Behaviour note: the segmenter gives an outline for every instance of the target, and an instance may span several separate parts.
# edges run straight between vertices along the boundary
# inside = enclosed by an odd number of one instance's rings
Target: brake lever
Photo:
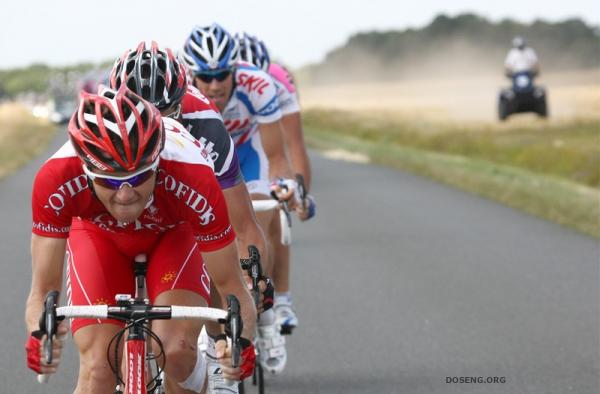
[[[56,308],[58,300],[59,292],[54,290],[49,292],[46,297],[44,304],[44,310],[39,322],[40,330],[47,336],[43,344],[43,353],[47,364],[51,364],[53,360],[53,339],[57,331],[57,321]]]
[[[305,181],[303,175],[301,174],[296,174],[296,180],[298,187],[298,192],[300,197],[303,210],[306,210],[306,199],[307,193],[305,185]]]
[[[238,299],[232,295],[227,295],[228,315],[226,326],[226,330],[231,338],[232,348],[231,350],[232,354],[232,367],[235,368],[239,367],[241,352],[239,341],[243,327],[242,319],[241,318],[240,305]]]

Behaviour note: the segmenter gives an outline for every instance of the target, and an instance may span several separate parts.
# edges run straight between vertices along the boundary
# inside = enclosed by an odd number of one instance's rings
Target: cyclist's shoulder
[[[165,146],[161,154],[161,159],[165,166],[173,165],[173,167],[185,170],[187,168],[197,168],[198,166],[207,167],[212,171],[213,167],[213,163],[209,158],[208,154],[200,142],[190,134],[186,128],[180,123],[173,119],[169,118],[163,117],[163,122],[165,129]],[[198,171],[196,169],[191,171]],[[173,163],[177,163],[175,166]]]
[[[218,110],[214,103],[207,97],[203,94],[195,87],[189,84],[185,93],[181,103],[182,107],[182,115],[184,118],[189,115],[197,112],[210,113],[214,114],[214,117],[221,117],[218,114]]]
[[[236,95],[242,95],[248,97],[252,102],[269,101],[276,93],[276,89],[272,77],[266,72],[247,62],[237,62],[235,70],[235,85]]]
[[[278,82],[286,88],[289,93],[295,93],[296,91],[294,80],[292,75],[287,68],[277,63],[271,63],[268,72],[272,77],[274,81]]]
[[[42,164],[37,173],[36,179],[41,178],[47,183],[52,181],[59,183],[76,175],[82,174],[83,173],[81,161],[77,155],[75,149],[70,141],[66,141],[55,153]]]

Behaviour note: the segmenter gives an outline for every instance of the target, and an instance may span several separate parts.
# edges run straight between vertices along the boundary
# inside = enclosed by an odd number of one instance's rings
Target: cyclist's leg
[[[263,151],[259,132],[249,140],[237,148],[238,157],[240,161],[240,165],[248,190],[253,200],[258,200],[271,199],[270,194],[268,171],[268,161]],[[268,276],[271,276],[272,268],[272,261],[270,257],[272,253],[268,234],[268,230],[272,224],[278,220],[277,211],[270,210],[265,212],[256,212],[257,220],[266,237],[268,256],[262,256],[261,262],[263,270]]]
[[[70,305],[90,305],[111,303],[116,293],[133,293],[133,275],[130,260],[118,252],[105,231],[93,227],[87,227],[74,223],[67,245],[67,300]],[[73,319],[71,326],[75,342],[80,355],[80,367],[76,393],[101,393],[112,392],[115,387],[115,378],[107,359],[107,348],[111,339],[122,327],[121,323],[114,321],[103,324],[94,319]],[[119,357],[123,353],[119,351]]]
[[[148,289],[150,298],[154,304],[171,305],[208,306],[210,282],[204,266],[200,252],[190,226],[186,224],[182,224],[166,232],[162,237],[150,257],[147,276]],[[153,322],[152,330],[160,337],[168,361],[165,368],[169,393],[188,393],[193,391],[184,390],[179,383],[198,392],[205,384],[206,363],[198,354],[197,340],[203,323],[196,320],[158,320]]]
[[[268,161],[263,149],[259,132],[247,142],[240,147],[242,154],[239,154],[242,171],[247,184],[248,189],[251,194],[252,199],[270,199],[270,193],[268,173]],[[259,337],[258,345],[260,349],[260,362],[270,373],[278,373],[282,371],[286,363],[287,357],[285,346],[285,340],[280,334],[279,329],[276,325],[275,315],[272,309],[261,314],[257,326]],[[257,219],[266,236],[268,255],[268,259],[261,259],[263,269],[267,276],[272,277],[274,249],[273,245],[280,242],[280,234],[271,230],[280,226],[279,212],[274,210],[266,212],[257,212]],[[273,284],[277,289],[277,282]]]

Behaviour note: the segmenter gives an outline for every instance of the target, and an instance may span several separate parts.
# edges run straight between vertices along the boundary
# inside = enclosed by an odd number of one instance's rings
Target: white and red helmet
[[[82,91],[78,108],[72,116],[68,126],[69,137],[78,155],[88,168],[94,168],[108,172],[130,172],[155,162],[164,147],[165,135],[161,115],[157,108],[128,89],[124,84],[118,91],[101,87],[98,95],[90,94]]]

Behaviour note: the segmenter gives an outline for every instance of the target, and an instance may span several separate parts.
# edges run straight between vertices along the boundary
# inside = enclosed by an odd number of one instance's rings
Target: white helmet
[[[264,71],[268,72],[270,61],[269,53],[263,41],[259,40],[257,37],[244,33],[237,33],[234,39],[238,42],[239,50],[239,60],[253,64]]]
[[[513,47],[517,48],[522,49],[524,48],[526,44],[525,40],[522,36],[518,35],[513,38],[512,43]]]

